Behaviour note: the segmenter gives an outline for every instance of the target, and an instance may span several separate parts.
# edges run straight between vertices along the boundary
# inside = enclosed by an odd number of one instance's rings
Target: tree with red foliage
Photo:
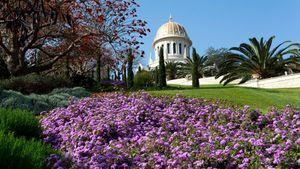
[[[92,1],[85,1],[79,4],[79,10],[75,12],[75,16],[77,16],[78,25],[80,25],[89,31],[92,35],[86,38],[87,41],[92,41],[99,46],[94,51],[98,49],[99,54],[96,59],[97,61],[97,67],[98,81],[102,80],[101,79],[100,74],[101,56],[101,48],[106,47],[113,49],[114,53],[113,56],[118,57],[114,59],[118,62],[122,59],[125,63],[126,58],[120,56],[128,55],[127,54],[128,49],[133,49],[133,55],[138,56],[143,56],[144,52],[139,49],[141,44],[144,44],[139,41],[142,37],[147,35],[147,32],[151,32],[146,27],[147,22],[142,20],[138,19],[137,11],[138,5],[135,0],[96,0]]]
[[[71,50],[79,39],[77,35],[75,37],[74,30],[75,28],[72,22],[70,10],[71,2],[67,1],[49,0],[50,1],[38,0],[9,0],[5,1],[0,1],[0,45],[5,53],[5,59],[8,69],[13,76],[17,76],[35,72],[39,72],[48,69],[62,56],[63,56]],[[44,63],[44,62],[39,65],[31,65],[30,67],[26,61],[32,52],[37,49],[45,54],[51,59]],[[52,47],[51,51],[48,47]],[[63,44],[65,45],[58,45]]]
[[[10,72],[13,76],[17,76],[47,70],[51,68],[53,64],[73,50],[82,40],[88,42],[93,41],[96,45],[95,50],[100,50],[98,56],[101,61],[101,49],[109,45],[117,53],[123,53],[129,48],[134,48],[137,54],[143,55],[144,53],[138,50],[141,43],[138,39],[144,37],[149,30],[145,28],[147,22],[137,19],[136,9],[139,5],[133,0],[87,0],[85,1],[73,0],[8,0],[6,1],[0,1],[0,46],[5,52],[5,61]],[[30,56],[40,52],[47,57],[40,58],[39,64],[32,62],[26,62]]]

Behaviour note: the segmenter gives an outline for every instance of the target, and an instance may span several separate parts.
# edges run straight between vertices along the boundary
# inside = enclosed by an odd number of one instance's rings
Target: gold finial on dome
[[[173,20],[172,15],[170,13],[169,22],[172,22]]]

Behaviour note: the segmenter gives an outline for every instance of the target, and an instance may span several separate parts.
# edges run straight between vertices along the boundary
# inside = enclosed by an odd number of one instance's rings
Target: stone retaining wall
[[[267,79],[259,80],[252,80],[244,84],[237,86],[246,87],[263,88],[300,88],[300,73],[296,74],[294,74],[285,76],[281,76]]]

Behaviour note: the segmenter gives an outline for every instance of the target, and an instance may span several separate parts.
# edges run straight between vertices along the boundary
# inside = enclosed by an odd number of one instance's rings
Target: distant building
[[[157,32],[152,46],[154,50],[155,54],[155,55],[153,59],[150,53],[149,65],[149,69],[153,69],[159,65],[159,52],[162,47],[164,51],[164,58],[165,62],[186,62],[186,60],[190,55],[190,47],[192,46],[192,42],[183,26],[173,21],[172,17],[170,17],[168,22],[164,24],[159,28]]]

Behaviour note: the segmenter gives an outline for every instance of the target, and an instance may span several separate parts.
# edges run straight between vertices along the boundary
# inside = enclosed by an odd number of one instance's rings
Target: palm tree
[[[184,64],[180,62],[169,61],[165,63],[166,65],[166,70],[167,78],[168,80],[172,80],[177,78],[184,77],[183,74],[183,72],[181,71],[184,65]]]
[[[249,39],[251,44],[243,43],[239,45],[241,46],[231,48],[225,59],[220,66],[220,70],[216,77],[217,78],[223,76],[220,82],[225,85],[237,79],[241,79],[240,83],[243,83],[253,78],[262,79],[282,75],[287,71],[291,71],[292,67],[289,65],[298,65],[300,60],[299,55],[299,44],[297,43],[290,44],[290,42],[286,41],[276,46],[275,48],[271,49],[272,44],[275,37],[274,36],[265,41],[262,37],[259,42],[256,38]],[[281,47],[289,42],[289,44],[282,48]],[[293,55],[293,57],[290,56]]]
[[[197,58],[198,64],[198,72],[199,78],[203,78],[204,76],[204,71],[207,66],[207,62],[208,58],[207,56],[200,56],[197,52],[197,54],[198,60]],[[191,58],[187,58],[187,62],[184,66],[182,70],[183,74],[190,74],[192,73],[192,69],[194,62]]]

